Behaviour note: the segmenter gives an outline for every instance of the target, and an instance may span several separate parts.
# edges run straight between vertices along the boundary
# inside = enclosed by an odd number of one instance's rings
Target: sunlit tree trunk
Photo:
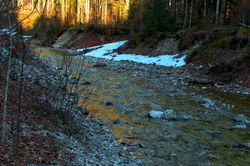
[[[33,0],[31,0],[31,10],[35,9],[34,8],[34,4]]]
[[[62,1],[61,5],[62,3],[61,8],[61,9],[62,17],[61,15],[62,22],[65,22],[65,12],[66,14],[65,10],[66,0],[60,0]]]
[[[37,7],[39,12],[40,12],[41,6],[41,2],[38,0],[38,2]]]
[[[78,0],[77,5],[77,19],[79,23],[83,23],[84,21],[83,12],[84,4],[84,0]]]
[[[123,20],[122,19],[122,6],[120,0],[119,2],[119,21]]]
[[[85,23],[89,23],[90,11],[90,0],[85,0]]]
[[[108,10],[108,0],[105,0],[104,5],[104,14],[103,19],[104,17],[103,21],[104,19],[104,24],[107,24]]]
[[[69,10],[69,5],[68,0],[66,0],[65,3],[65,10],[66,14],[65,12],[65,18],[66,22],[70,21],[68,19],[69,12],[68,8]]]

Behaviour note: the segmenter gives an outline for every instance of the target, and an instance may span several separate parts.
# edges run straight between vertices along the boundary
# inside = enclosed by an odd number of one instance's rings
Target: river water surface
[[[124,148],[132,145],[134,149],[130,154],[142,159],[144,165],[238,165],[246,166],[250,164],[250,148],[244,145],[250,142],[250,127],[243,129],[234,129],[234,126],[241,123],[233,121],[234,115],[241,114],[250,117],[250,99],[249,97],[226,93],[207,87],[201,87],[175,83],[173,79],[164,87],[160,87],[148,80],[141,78],[112,71],[109,71],[94,67],[81,61],[73,60],[66,51],[55,49],[38,47],[33,50],[39,54],[42,59],[58,67],[61,72],[67,68],[70,78],[70,83],[67,89],[71,91],[78,90],[80,97],[78,104],[86,108],[90,111],[89,118],[100,118],[106,125],[103,126],[111,127],[117,138],[117,142],[123,144]],[[177,114],[177,120],[169,121],[148,118],[148,112],[153,109],[163,111],[167,109],[173,109]],[[65,62],[70,62],[68,67],[65,66]]]

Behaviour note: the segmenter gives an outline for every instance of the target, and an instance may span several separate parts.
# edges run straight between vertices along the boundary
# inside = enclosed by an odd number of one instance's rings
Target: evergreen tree
[[[159,0],[143,0],[139,1],[132,1],[130,5],[129,15],[128,19],[131,26],[133,30],[138,31],[144,32],[149,35],[157,31],[163,32],[168,31],[172,32],[178,30],[178,29],[175,25],[175,20],[170,14],[167,9],[167,1]]]
[[[144,32],[150,34],[157,31],[164,32],[164,31],[168,31],[173,32],[171,31],[176,31],[177,29],[175,25],[175,20],[169,13],[166,8],[167,4],[167,1],[157,0],[144,0],[144,8],[143,15],[144,29],[143,27]]]

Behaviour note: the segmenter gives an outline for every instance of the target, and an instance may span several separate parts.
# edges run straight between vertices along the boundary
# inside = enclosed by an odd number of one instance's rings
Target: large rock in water
[[[162,118],[164,114],[164,112],[160,111],[151,110],[149,113],[149,117],[154,118]]]
[[[163,117],[161,117],[167,120],[171,120],[176,119],[176,114],[173,109],[167,109],[169,110],[165,110],[163,113]]]
[[[162,118],[167,120],[171,120],[176,119],[176,114],[173,109],[169,109],[167,110],[163,111],[165,112],[152,110],[149,112],[149,117],[154,118]]]
[[[243,114],[239,114],[235,116],[234,119],[236,122],[243,122],[247,121],[247,117]]]

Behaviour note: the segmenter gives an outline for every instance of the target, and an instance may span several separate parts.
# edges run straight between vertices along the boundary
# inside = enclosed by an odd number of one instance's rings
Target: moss
[[[195,51],[194,49],[190,55],[186,57],[185,61],[188,63],[191,63],[195,61],[197,56],[199,55],[199,50],[196,49]]]
[[[214,41],[211,45],[211,48],[216,49],[221,49],[219,48],[225,49],[230,48],[230,44],[233,38],[234,37],[228,36],[230,37],[225,37]]]
[[[51,118],[51,122],[56,125],[58,125],[60,123],[60,119],[58,117],[54,116]]]
[[[236,35],[238,31],[238,29],[234,28],[236,29],[228,29],[222,30],[220,33],[219,31],[220,35],[227,36],[232,35]]]
[[[87,32],[90,32],[97,35],[106,36],[124,36],[130,33],[130,32],[129,28],[125,25],[117,24],[109,24],[105,25],[97,24],[90,24],[86,25],[79,26],[77,27],[83,29]]]
[[[250,36],[250,29],[245,27],[241,28],[240,28],[237,34],[240,33],[246,36]]]
[[[134,48],[139,45],[145,41],[146,37],[144,33],[138,33],[134,35],[133,35],[127,43],[127,47],[128,49],[133,48]]]
[[[204,33],[196,33],[191,32],[187,33],[188,34],[182,36],[180,39],[180,41],[178,47],[179,50],[182,51],[187,49],[194,45],[195,43],[203,40],[207,37],[206,36]]]
[[[53,146],[53,149],[55,152],[60,151],[62,147],[60,146],[62,145],[56,144]]]
[[[0,80],[4,79],[3,78],[3,74],[4,70],[2,65],[0,65]]]

